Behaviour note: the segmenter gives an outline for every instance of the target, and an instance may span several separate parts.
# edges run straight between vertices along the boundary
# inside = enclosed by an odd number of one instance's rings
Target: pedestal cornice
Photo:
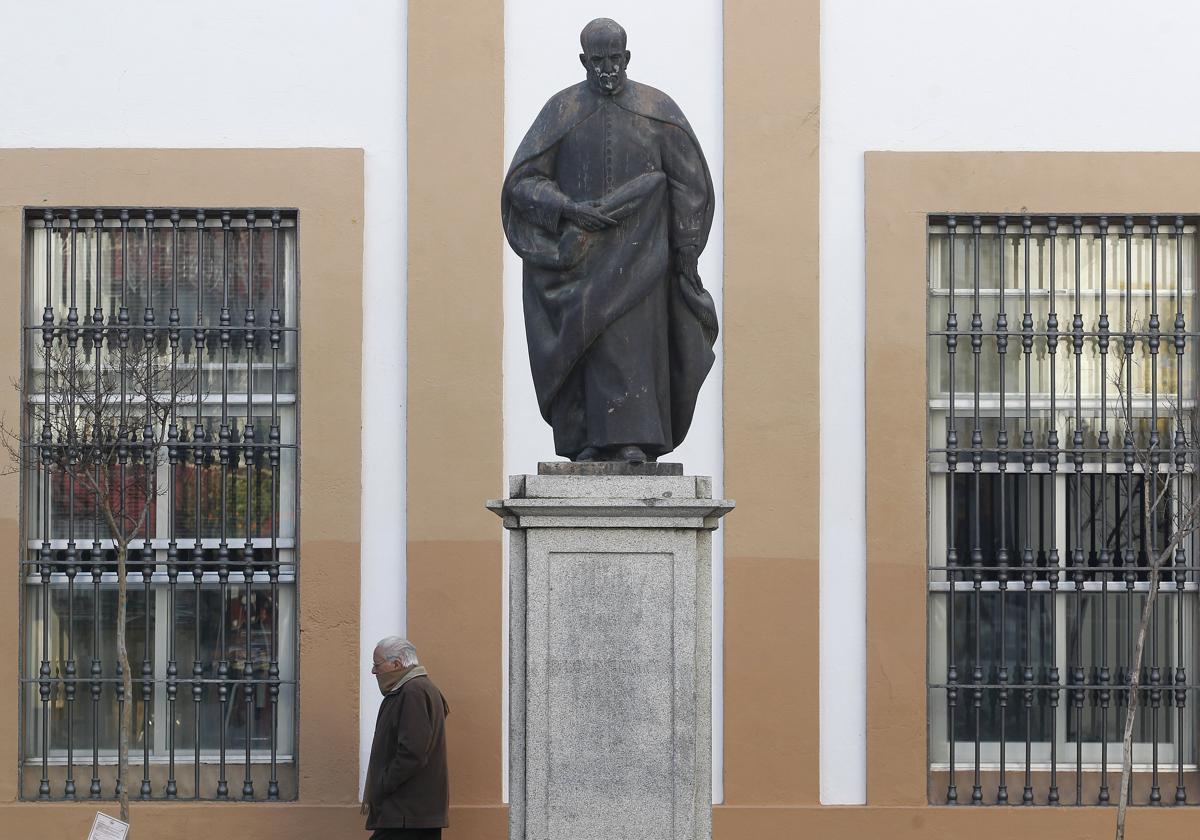
[[[506,529],[562,527],[641,528],[682,528],[714,530],[723,516],[735,507],[734,500],[711,499],[711,478],[700,476],[601,475],[515,475],[510,477],[509,498],[487,501],[487,507],[501,517]]]

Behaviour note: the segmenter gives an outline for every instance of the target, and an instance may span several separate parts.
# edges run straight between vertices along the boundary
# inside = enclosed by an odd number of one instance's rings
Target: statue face
[[[580,54],[580,59],[587,72],[588,78],[594,89],[600,92],[611,95],[620,90],[626,79],[626,69],[631,55],[625,48],[624,40],[618,32],[603,32],[589,39],[585,46],[585,52]]]

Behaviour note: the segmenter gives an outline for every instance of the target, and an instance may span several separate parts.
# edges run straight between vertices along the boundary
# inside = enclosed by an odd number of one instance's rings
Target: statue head
[[[579,57],[587,73],[588,80],[595,91],[609,95],[617,93],[626,81],[626,69],[630,59],[630,53],[626,48],[626,31],[618,24],[609,18],[598,18],[587,24],[581,32],[580,40],[583,51]]]

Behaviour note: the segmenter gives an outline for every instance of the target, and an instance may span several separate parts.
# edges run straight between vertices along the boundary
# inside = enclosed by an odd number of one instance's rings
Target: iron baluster
[[[1049,310],[1046,336],[1050,375],[1050,393],[1049,428],[1047,437],[1049,482],[1051,490],[1050,519],[1049,527],[1050,545],[1048,560],[1049,595],[1052,639],[1057,639],[1057,616],[1060,557],[1057,545],[1057,472],[1059,456],[1059,442],[1057,430],[1056,395],[1056,352],[1060,336],[1055,302],[1056,290],[1055,260],[1057,247],[1057,218],[1052,216],[1048,221],[1049,269]],[[1060,800],[1057,778],[1057,711],[1060,695],[1060,676],[1056,643],[1052,648],[1051,666],[1048,677],[1048,695],[1051,712],[1051,770],[1048,803],[1056,806]]]
[[[971,554],[973,593],[974,651],[972,674],[972,702],[974,714],[974,776],[971,800],[974,805],[982,804],[981,763],[981,726],[983,682],[981,638],[982,630],[981,594],[983,574],[983,557],[980,539],[981,513],[982,430],[980,416],[980,386],[982,335],[982,319],[980,303],[980,241],[981,219],[976,215],[972,221],[973,263],[973,308],[971,322],[971,341],[974,377],[973,382],[973,423],[971,443],[972,462]]]
[[[268,687],[271,716],[270,748],[271,754],[270,779],[268,785],[268,800],[277,800],[279,796],[277,757],[279,716],[278,711],[280,669],[278,658],[278,636],[277,632],[279,595],[278,505],[279,501],[280,436],[278,400],[278,370],[282,320],[279,307],[279,238],[281,215],[278,210],[271,214],[272,236],[272,306],[270,314],[270,340],[272,357],[271,380],[271,422],[268,445],[271,477],[270,520],[271,524],[269,572],[271,599],[270,658],[268,673]]]
[[[1032,805],[1034,801],[1032,782],[1032,715],[1035,675],[1032,662],[1032,633],[1031,618],[1033,610],[1034,554],[1032,547],[1033,510],[1032,493],[1035,439],[1033,434],[1031,401],[1032,391],[1031,378],[1032,356],[1034,345],[1034,323],[1031,308],[1030,251],[1032,219],[1025,215],[1022,220],[1022,230],[1024,265],[1024,311],[1022,319],[1022,349],[1024,357],[1024,429],[1022,439],[1022,461],[1024,469],[1025,501],[1024,543],[1021,560],[1025,607],[1023,642],[1024,652],[1022,672],[1022,697],[1025,713],[1025,760],[1022,805]]]
[[[1182,216],[1175,216],[1175,248],[1176,264],[1174,337],[1176,390],[1175,434],[1173,443],[1176,474],[1176,526],[1183,529],[1186,510],[1184,502],[1184,486],[1187,461],[1187,435],[1184,427],[1183,406],[1184,357],[1186,346],[1186,322],[1183,312],[1183,247],[1184,221]],[[1174,800],[1177,805],[1187,804],[1187,794],[1184,779],[1184,736],[1187,683],[1184,654],[1184,604],[1187,579],[1186,550],[1182,539],[1176,546],[1173,559],[1174,571],[1177,637],[1174,699],[1177,709],[1177,722],[1175,744],[1177,764],[1177,784]]]
[[[1107,310],[1107,274],[1108,218],[1103,216],[1099,219],[1100,253],[1100,311],[1098,327],[1098,350],[1100,358],[1101,427],[1098,438],[1101,473],[1100,485],[1101,531],[1098,560],[1101,571],[1101,625],[1101,663],[1098,675],[1098,697],[1101,709],[1101,774],[1098,803],[1103,805],[1111,802],[1108,782],[1108,712],[1111,699],[1111,677],[1108,660],[1108,585],[1114,561],[1108,547],[1109,534],[1108,519],[1108,450],[1110,445],[1107,409],[1107,357],[1110,339],[1110,326]]]
[[[1143,477],[1143,492],[1148,500],[1149,522],[1143,521],[1143,541],[1149,568],[1149,585],[1153,591],[1160,588],[1156,548],[1156,523],[1160,501],[1158,470],[1160,460],[1157,405],[1158,399],[1158,359],[1160,323],[1157,308],[1157,273],[1158,217],[1152,215],[1150,222],[1151,284],[1151,311],[1148,326],[1148,346],[1151,363],[1151,423],[1149,433],[1149,475]],[[1160,657],[1158,641],[1158,602],[1155,598],[1151,619],[1151,666],[1149,675],[1152,737],[1152,778],[1150,801],[1156,805],[1161,801],[1158,740],[1160,703],[1162,699]]]
[[[91,456],[93,464],[92,515],[92,533],[93,633],[92,657],[90,665],[92,708],[92,776],[89,788],[89,798],[98,799],[103,795],[99,775],[99,721],[103,671],[99,652],[101,627],[101,583],[105,560],[99,533],[99,488],[101,484],[100,464],[102,455],[101,427],[102,423],[100,395],[103,357],[105,344],[104,315],[102,305],[103,262],[102,255],[104,212],[96,209],[93,216],[96,254],[94,307],[91,315],[92,351],[95,355],[94,384],[94,401],[95,413],[91,437]]]
[[[246,487],[245,540],[242,553],[243,571],[246,594],[246,615],[244,621],[246,640],[245,648],[246,658],[243,670],[246,723],[245,736],[245,774],[242,793],[243,800],[253,800],[254,794],[251,766],[255,689],[253,669],[253,641],[251,629],[255,611],[253,593],[254,560],[253,529],[254,501],[254,468],[256,456],[253,411],[254,400],[253,369],[255,332],[254,269],[254,245],[256,214],[252,209],[246,214],[247,234],[247,270],[246,279],[247,295],[244,319],[244,349],[246,356],[246,412],[242,437]]]
[[[221,532],[218,550],[218,573],[220,596],[218,691],[221,713],[221,724],[219,728],[219,777],[216,798],[228,798],[228,782],[226,776],[227,707],[229,700],[229,664],[227,652],[228,584],[230,555],[228,541],[228,483],[231,455],[231,432],[229,422],[228,397],[229,353],[231,341],[231,321],[229,303],[229,249],[231,214],[227,211],[221,214],[222,240],[222,305],[219,316],[221,357],[221,416],[218,434],[220,471],[220,502]]]
[[[1007,244],[1006,236],[1007,220],[1003,215],[997,219],[999,309],[996,321],[996,342],[999,361],[999,421],[996,444],[999,475],[999,544],[997,558],[1000,610],[1001,639],[1000,644],[1000,663],[997,674],[1000,727],[1000,775],[996,798],[997,804],[1007,804],[1009,799],[1006,781],[1006,723],[1009,694],[1007,687],[1009,677],[1007,663],[1007,616],[1009,552],[1007,546],[1007,534],[1008,522],[1006,509],[1008,442],[1005,408],[1006,384],[1005,376],[1008,335],[1008,326],[1005,305],[1005,286],[1004,255]]]
[[[128,414],[128,377],[127,355],[130,333],[130,320],[128,306],[128,268],[130,257],[128,243],[129,211],[123,209],[119,215],[121,234],[121,270],[120,303],[117,319],[117,333],[119,354],[120,408],[117,438],[118,482],[118,514],[116,520],[124,540],[124,557],[118,556],[118,604],[127,603],[127,587],[129,552],[127,525],[128,468],[131,452],[129,443]],[[127,695],[124,680],[127,674],[118,654],[117,673],[120,684],[118,699],[119,710],[118,743],[124,745],[124,703],[134,703],[134,698]],[[118,620],[118,637],[123,643],[126,638],[126,622]],[[117,797],[124,795],[123,783],[118,772],[117,785]]]
[[[1073,539],[1070,552],[1076,611],[1075,629],[1076,649],[1072,652],[1074,660],[1070,675],[1072,686],[1071,696],[1075,713],[1076,737],[1076,805],[1082,805],[1083,758],[1082,753],[1083,736],[1084,678],[1082,645],[1083,625],[1083,593],[1085,577],[1083,547],[1083,488],[1082,481],[1084,458],[1083,449],[1084,445],[1082,407],[1082,353],[1084,344],[1081,293],[1081,235],[1082,219],[1075,215],[1072,224],[1072,237],[1074,249],[1074,306],[1071,341],[1075,364],[1074,394],[1075,398],[1075,414],[1072,438],[1075,495]]]
[[[958,453],[955,408],[955,364],[958,334],[957,318],[955,308],[954,257],[956,230],[956,218],[952,216],[947,220],[949,259],[948,283],[949,287],[948,311],[946,325],[946,343],[948,359],[949,404],[946,442],[948,510],[947,523],[948,530],[946,563],[949,582],[948,599],[949,621],[947,688],[949,747],[949,779],[947,793],[947,804],[957,804],[955,755],[956,737],[956,713],[958,697],[956,651],[954,642],[957,569],[955,483]]]
[[[153,425],[157,422],[155,404],[153,364],[155,316],[153,306],[153,235],[155,216],[149,209],[145,214],[145,295],[143,321],[143,342],[146,366],[142,436],[140,454],[145,486],[144,534],[141,552],[141,568],[146,606],[144,613],[145,646],[141,672],[141,691],[143,706],[143,775],[139,795],[143,800],[153,796],[150,778],[151,720],[151,704],[153,700],[154,675],[152,662],[151,627],[152,578],[154,569],[154,551],[152,545],[152,531],[157,455]]]
[[[44,401],[41,436],[39,477],[42,495],[42,541],[39,553],[39,569],[41,580],[42,657],[39,669],[39,697],[41,705],[41,729],[42,775],[39,785],[38,799],[50,799],[50,789],[48,765],[50,732],[49,727],[51,680],[49,628],[51,565],[53,559],[50,540],[50,488],[53,458],[53,435],[51,430],[50,383],[52,364],[51,359],[55,336],[55,318],[52,302],[52,249],[54,218],[50,211],[45,211],[42,221],[46,232],[46,268],[45,299],[41,324],[44,370],[43,377]]]
[[[202,500],[204,469],[207,461],[206,436],[202,413],[203,359],[206,348],[206,334],[203,303],[206,213],[201,209],[196,215],[197,253],[196,294],[196,316],[193,340],[195,355],[194,386],[195,413],[192,440],[192,455],[194,471],[194,539],[192,551],[192,572],[195,604],[194,608],[192,690],[194,721],[194,743],[193,768],[194,778],[193,799],[201,799],[201,722],[204,693],[201,645],[202,584],[205,564],[205,554],[202,542],[204,527]]]
[[[78,553],[75,536],[75,509],[77,457],[75,415],[77,376],[77,356],[79,337],[79,317],[77,305],[77,248],[79,213],[73,209],[69,213],[70,235],[70,300],[67,313],[65,335],[68,346],[68,367],[65,385],[67,393],[66,408],[65,470],[68,486],[68,537],[65,555],[65,569],[67,581],[67,653],[63,671],[63,679],[66,702],[66,723],[67,759],[64,797],[71,800],[77,796],[74,775],[74,711],[76,696],[76,667],[74,659],[74,583],[78,568]]]
[[[1135,516],[1133,479],[1135,459],[1134,455],[1132,370],[1135,341],[1133,330],[1132,299],[1133,282],[1132,263],[1132,247],[1133,217],[1127,215],[1124,220],[1124,231],[1126,266],[1125,302],[1126,306],[1123,344],[1126,384],[1125,407],[1125,432],[1123,440],[1123,462],[1126,478],[1126,539],[1122,555],[1124,571],[1123,578],[1126,588],[1126,606],[1127,654],[1124,678],[1126,686],[1126,707],[1135,706],[1133,662],[1133,626],[1135,619],[1134,588],[1137,580],[1133,525]],[[1128,790],[1128,800],[1132,802],[1133,782],[1131,774]]]
[[[178,784],[176,778],[176,743],[175,739],[177,723],[176,708],[178,692],[178,667],[176,645],[177,617],[177,589],[179,570],[179,552],[176,529],[177,505],[177,473],[180,460],[180,431],[177,414],[178,394],[178,358],[181,322],[178,295],[178,246],[180,213],[174,209],[169,216],[171,227],[171,302],[168,314],[168,335],[170,366],[170,399],[167,435],[168,479],[167,496],[168,526],[167,568],[168,584],[168,659],[166,673],[166,687],[168,708],[167,735],[168,763],[168,777],[164,793],[169,800],[178,797]]]

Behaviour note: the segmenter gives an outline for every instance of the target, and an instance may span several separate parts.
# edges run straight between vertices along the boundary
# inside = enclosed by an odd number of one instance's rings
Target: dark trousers
[[[442,833],[442,828],[426,828],[422,829],[410,828],[379,828],[372,834],[369,840],[440,840]]]

